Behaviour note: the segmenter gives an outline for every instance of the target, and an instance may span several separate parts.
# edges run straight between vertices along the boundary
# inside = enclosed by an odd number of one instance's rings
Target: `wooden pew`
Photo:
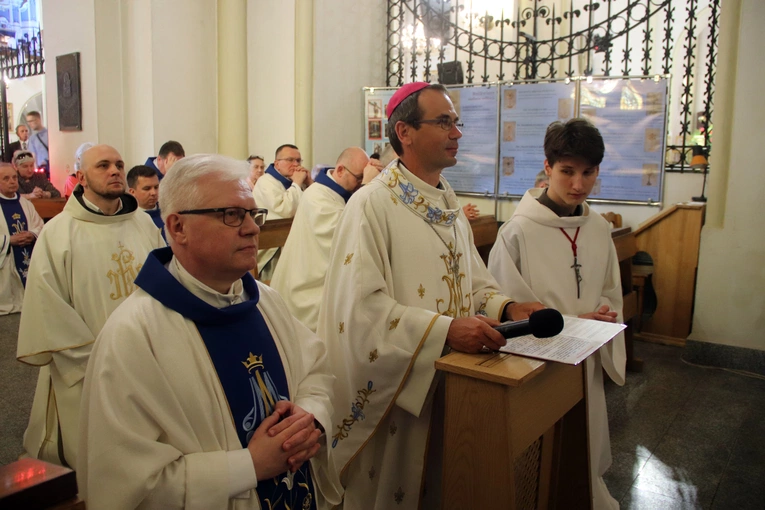
[[[37,199],[32,199],[31,201],[39,215],[46,221],[52,218],[62,211],[67,201],[65,198],[39,198]]]
[[[704,223],[705,204],[690,203],[688,204],[677,204],[659,213],[640,226],[634,233],[638,250],[647,252],[653,259],[653,270],[652,281],[656,294],[658,307],[652,317],[641,325],[640,339],[670,345],[683,346],[691,330],[695,295],[696,275],[699,257],[701,230]]]
[[[632,258],[637,251],[636,238],[629,227],[612,229],[612,237],[617,253],[617,257],[619,261],[621,281],[623,296],[623,319],[627,327],[624,332],[627,359],[626,366],[629,371],[638,372],[642,371],[643,361],[634,357],[634,338],[636,322],[638,318],[638,305],[637,294],[633,288],[632,265]]]
[[[470,221],[473,232],[475,244],[482,256],[486,253],[485,261],[488,259],[488,253],[496,240],[498,229],[498,224],[494,216],[488,215],[484,215]],[[261,233],[259,237],[259,249],[264,249],[284,246],[292,223],[292,219],[280,219],[276,220],[268,220],[261,228]]]

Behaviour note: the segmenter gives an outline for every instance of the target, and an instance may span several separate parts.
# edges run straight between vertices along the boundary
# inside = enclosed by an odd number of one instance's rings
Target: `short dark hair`
[[[282,150],[286,148],[290,148],[295,150],[299,150],[300,149],[296,146],[292,144],[283,144],[276,149],[275,154],[275,159],[279,159],[278,158]]]
[[[41,114],[37,111],[31,111],[26,113],[25,117],[28,116],[32,116],[37,118],[41,118]]]
[[[562,158],[574,157],[583,159],[593,166],[599,165],[603,160],[605,149],[603,139],[598,129],[586,119],[580,118],[574,118],[564,123],[557,121],[548,126],[544,140],[544,152],[548,163],[551,167]]]
[[[185,157],[185,152],[182,146],[179,142],[170,140],[172,141],[165,142],[160,148],[158,155],[159,157],[166,158],[171,152],[177,157]]]
[[[402,121],[412,126],[417,130],[420,126],[419,122],[424,114],[423,110],[419,107],[418,98],[423,91],[430,90],[436,90],[448,95],[447,89],[442,84],[432,84],[412,94],[403,100],[394,110],[388,121],[386,134],[394,151],[401,157],[403,154],[403,147],[396,133],[395,127],[398,122]]]
[[[248,163],[252,161],[253,160],[258,159],[262,161],[265,161],[263,157],[256,155],[250,155],[247,159],[247,161]]]
[[[135,188],[138,182],[139,177],[148,177],[157,176],[156,172],[153,168],[143,165],[138,165],[131,168],[127,175],[127,182],[129,188]]]

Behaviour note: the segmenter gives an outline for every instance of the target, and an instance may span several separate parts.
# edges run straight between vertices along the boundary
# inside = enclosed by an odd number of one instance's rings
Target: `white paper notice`
[[[564,327],[561,333],[553,337],[547,338],[539,338],[529,335],[508,339],[506,344],[500,351],[518,355],[576,365],[609,341],[626,328],[625,324],[617,324],[568,316],[564,316]]]

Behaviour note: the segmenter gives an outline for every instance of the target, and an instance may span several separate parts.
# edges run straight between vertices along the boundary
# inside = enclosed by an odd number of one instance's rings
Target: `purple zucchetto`
[[[412,82],[414,83],[405,84],[396,91],[388,102],[386,112],[387,117],[390,118],[395,109],[408,97],[413,94],[431,85],[430,83],[422,82]]]

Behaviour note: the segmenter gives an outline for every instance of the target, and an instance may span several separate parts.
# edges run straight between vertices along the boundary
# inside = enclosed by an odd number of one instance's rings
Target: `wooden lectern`
[[[437,361],[435,367],[445,373],[444,446],[442,489],[442,509],[496,508],[517,510],[554,508],[567,509],[591,509],[591,492],[585,401],[585,375],[583,363],[577,366],[539,361],[503,353],[471,354],[453,352]]]

